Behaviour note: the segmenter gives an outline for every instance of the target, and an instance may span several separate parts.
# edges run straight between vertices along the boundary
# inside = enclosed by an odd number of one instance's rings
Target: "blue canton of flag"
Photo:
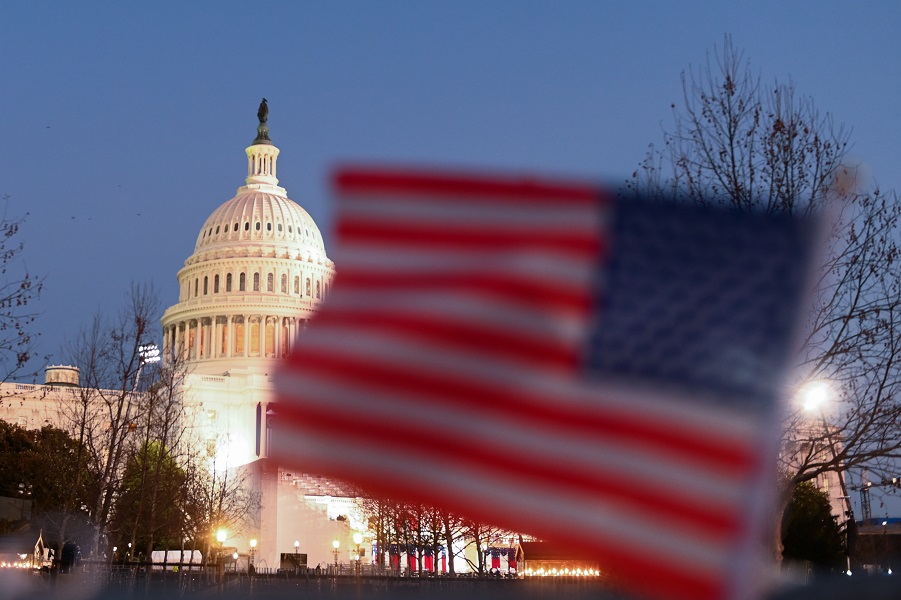
[[[716,403],[771,406],[776,399],[807,274],[814,230],[807,224],[785,216],[750,215],[726,210],[656,202],[619,200],[616,207],[612,229],[613,249],[598,284],[596,319],[590,337],[585,370],[589,376],[610,381],[625,379],[680,389]]]

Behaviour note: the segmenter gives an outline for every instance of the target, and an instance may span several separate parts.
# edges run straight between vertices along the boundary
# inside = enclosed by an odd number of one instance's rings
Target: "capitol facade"
[[[308,473],[283,470],[267,458],[267,412],[273,398],[272,377],[275,362],[290,351],[294,340],[328,294],[336,269],[327,255],[321,233],[310,215],[278,185],[277,164],[280,150],[270,141],[263,106],[256,137],[247,149],[247,177],[235,196],[214,209],[198,233],[194,250],[178,273],[179,301],[166,310],[161,320],[163,356],[186,367],[182,400],[193,438],[201,444],[212,470],[232,473],[254,500],[252,510],[238,523],[229,524],[222,545],[247,555],[253,539],[256,568],[278,569],[286,566],[282,555],[305,556],[309,567],[347,561],[349,556],[336,557],[332,542],[339,539],[342,549],[350,549],[353,532],[367,527],[359,519],[359,502],[347,485],[315,475],[315,464]],[[61,407],[77,398],[81,383],[78,366],[49,366],[44,385],[0,383],[0,419],[32,430],[48,425],[68,428]]]

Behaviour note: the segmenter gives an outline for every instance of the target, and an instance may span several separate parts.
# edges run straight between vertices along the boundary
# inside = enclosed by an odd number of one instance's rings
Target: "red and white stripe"
[[[338,274],[332,292],[277,378],[280,407],[271,449],[274,457],[320,473],[351,480],[378,493],[439,504],[485,521],[571,545],[599,558],[603,568],[634,589],[671,598],[721,598],[726,592],[725,576],[742,537],[748,485],[760,471],[756,425],[656,390],[619,389],[584,383],[577,375],[595,301],[598,263],[609,245],[602,232],[612,202],[589,186],[385,172],[346,171],[337,177]]]

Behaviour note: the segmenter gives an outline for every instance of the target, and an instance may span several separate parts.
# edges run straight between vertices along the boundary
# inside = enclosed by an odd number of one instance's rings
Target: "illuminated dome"
[[[276,171],[279,149],[269,141],[267,124],[261,120],[254,143],[246,149],[248,174],[244,185],[237,190],[237,195],[214,210],[199,232],[194,251],[178,274],[180,286],[179,302],[167,310],[162,319],[165,343],[170,353],[181,353],[196,373],[221,374],[234,369],[267,370],[269,361],[287,354],[295,336],[327,293],[334,275],[334,266],[327,256],[320,231],[311,217],[301,206],[289,199],[285,189],[279,186]]]
[[[195,255],[205,250],[243,246],[249,241],[276,246],[286,252],[297,252],[325,257],[325,250],[321,235],[314,221],[302,207],[284,196],[252,190],[242,192],[216,209],[205,223],[198,236],[195,248]]]

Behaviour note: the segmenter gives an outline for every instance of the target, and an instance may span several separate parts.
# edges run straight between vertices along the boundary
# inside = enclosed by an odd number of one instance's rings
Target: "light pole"
[[[831,399],[834,394],[831,384],[827,381],[810,381],[802,386],[800,392],[803,408],[808,413],[816,413],[822,424],[823,434],[832,460],[836,459],[838,455],[833,437],[832,428],[826,418],[824,407]],[[852,528],[856,528],[851,501],[848,491],[843,470],[844,466],[840,463],[836,467],[836,473],[842,496],[838,499],[845,501],[845,519],[846,539],[847,575],[851,575],[850,560],[852,535]],[[815,445],[818,434],[814,434],[811,444]]]
[[[356,546],[355,555],[354,554],[355,564],[355,570],[358,577],[361,571],[361,550],[360,546],[363,541],[363,535],[358,532],[353,535],[353,540]]]
[[[339,549],[340,543],[338,539],[335,539],[332,544],[333,546],[334,564],[335,570],[335,574],[337,574],[338,562]]]
[[[257,545],[257,540],[252,538],[249,542],[250,548],[250,554],[249,561],[248,572],[251,573],[255,572],[254,557],[255,559],[255,549]]]

